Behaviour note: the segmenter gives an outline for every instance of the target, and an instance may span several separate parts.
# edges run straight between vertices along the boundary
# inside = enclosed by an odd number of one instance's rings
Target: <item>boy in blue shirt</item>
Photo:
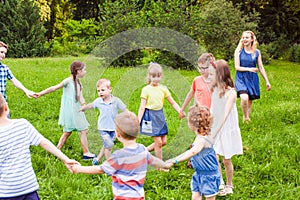
[[[83,106],[80,109],[80,111],[83,111],[94,108],[99,108],[100,114],[98,120],[98,131],[102,140],[103,146],[99,153],[97,157],[93,159],[92,164],[97,166],[99,161],[104,155],[107,160],[110,157],[114,143],[115,137],[115,124],[114,120],[119,110],[123,111],[127,110],[125,105],[119,98],[114,96],[111,94],[112,90],[111,83],[108,79],[103,78],[98,81],[96,85],[98,94],[99,97],[91,103]]]

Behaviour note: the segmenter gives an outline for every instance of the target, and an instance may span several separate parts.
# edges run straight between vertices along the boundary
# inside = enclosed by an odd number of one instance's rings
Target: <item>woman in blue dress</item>
[[[266,88],[268,92],[271,88],[271,85],[267,77],[262,61],[261,52],[257,48],[257,42],[256,37],[252,31],[244,31],[241,38],[239,43],[235,51],[235,55],[234,56],[236,73],[235,82],[235,87],[238,95],[241,99],[241,107],[243,114],[243,122],[250,122],[250,115],[252,104],[252,100],[259,99],[260,95],[259,80],[257,72],[259,71],[264,79],[266,83]]]

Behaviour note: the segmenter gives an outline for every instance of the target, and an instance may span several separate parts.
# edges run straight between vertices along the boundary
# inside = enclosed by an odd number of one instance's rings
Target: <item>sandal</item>
[[[231,194],[233,194],[233,186],[229,185],[226,185],[224,189],[218,192],[218,196],[225,196]]]
[[[219,186],[219,190],[224,190],[225,188],[225,183],[223,181]]]

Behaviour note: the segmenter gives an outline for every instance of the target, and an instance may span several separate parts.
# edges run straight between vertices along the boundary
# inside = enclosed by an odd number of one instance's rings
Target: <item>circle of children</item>
[[[166,172],[173,165],[188,159],[190,165],[195,170],[190,183],[192,194],[192,199],[199,199],[203,196],[207,199],[215,199],[217,195],[224,196],[233,193],[233,165],[231,161],[232,156],[243,153],[241,136],[238,121],[238,115],[236,105],[236,98],[241,96],[241,106],[243,113],[243,121],[249,124],[252,101],[260,97],[257,71],[261,73],[266,82],[267,91],[271,88],[262,64],[260,51],[256,47],[256,38],[252,31],[245,31],[235,53],[236,80],[234,85],[228,64],[224,59],[216,61],[211,53],[203,53],[198,60],[198,69],[201,75],[194,79],[190,90],[181,108],[173,99],[167,87],[160,84],[163,74],[162,66],[157,63],[149,63],[147,74],[148,84],[142,89],[140,106],[137,117],[133,112],[128,111],[125,104],[118,98],[112,95],[112,87],[110,81],[104,78],[100,79],[96,85],[98,96],[92,103],[86,104],[82,94],[82,86],[79,80],[86,75],[86,65],[79,61],[74,61],[70,67],[71,76],[56,85],[37,93],[28,90],[13,75],[7,66],[1,63],[1,67],[0,124],[0,171],[0,198],[23,199],[40,199],[37,193],[38,185],[32,166],[29,149],[30,145],[40,146],[62,160],[71,173],[101,174],[105,173],[112,176],[112,184],[114,199],[144,199],[144,183],[148,164]],[[63,88],[59,119],[59,124],[63,126],[63,133],[56,147],[39,133],[26,119],[10,119],[9,110],[6,99],[6,79],[12,81],[13,85],[26,93],[28,97],[39,98],[44,95]],[[184,118],[186,108],[193,97],[195,104],[188,109],[187,119],[190,130],[195,133],[195,139],[189,150],[174,158],[163,161],[162,147],[167,143],[168,130],[163,110],[163,103],[165,98],[179,114],[180,119]],[[84,111],[92,108],[101,110],[98,120],[98,130],[103,146],[97,156],[89,152],[87,136],[89,125],[85,117]],[[81,166],[79,162],[70,159],[60,151],[73,130],[80,132],[80,137],[84,160],[92,160],[92,166]],[[154,142],[147,147],[136,142],[139,133],[147,135],[153,138]],[[0,42],[0,61],[4,60],[8,47],[5,43]],[[123,144],[123,148],[112,153],[115,137]],[[226,182],[223,181],[219,157],[221,157],[225,167]],[[214,132],[211,128],[213,120],[217,116],[223,116],[219,119]],[[104,155],[106,159],[100,166],[98,162]],[[155,151],[155,157],[148,152]]]

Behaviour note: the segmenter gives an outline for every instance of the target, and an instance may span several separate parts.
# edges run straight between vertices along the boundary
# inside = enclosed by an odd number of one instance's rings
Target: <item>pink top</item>
[[[195,93],[195,104],[196,104],[208,107],[210,110],[211,102],[211,93],[210,86],[211,88],[210,82],[205,82],[204,77],[202,76],[197,76],[193,81],[192,85],[192,89]]]

